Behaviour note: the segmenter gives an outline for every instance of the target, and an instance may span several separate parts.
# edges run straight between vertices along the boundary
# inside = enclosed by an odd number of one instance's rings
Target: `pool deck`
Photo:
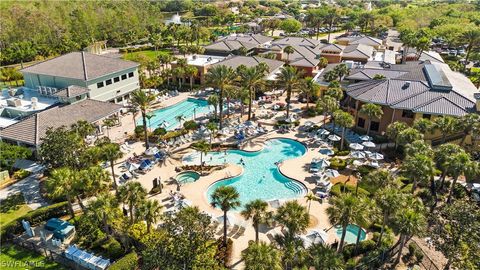
[[[149,192],[153,186],[152,180],[157,177],[161,177],[164,188],[162,193],[149,197],[157,200],[162,204],[168,206],[171,201],[168,193],[177,191],[177,186],[173,180],[178,173],[174,169],[182,165],[182,156],[193,151],[185,145],[179,148],[162,164],[143,174],[137,179],[130,181],[139,181]],[[240,165],[229,164],[224,168],[214,172],[209,175],[200,177],[196,182],[181,186],[180,192],[199,209],[208,213],[215,217],[222,215],[222,211],[211,207],[206,196],[207,189],[213,183],[223,179],[240,175],[243,169]],[[281,173],[304,184],[310,190],[315,189],[315,183],[308,170],[309,164],[313,158],[325,157],[318,152],[318,147],[307,146],[307,152],[302,156],[284,161],[279,167]],[[277,138],[289,138],[307,144],[308,139],[303,131],[296,130],[283,134],[272,131],[272,127],[265,126],[270,132],[261,136],[246,141],[241,149],[247,151],[258,151],[262,149],[266,140]],[[241,260],[241,251],[247,247],[250,240],[254,240],[254,230],[250,222],[246,223],[239,213],[232,211],[231,213],[236,217],[237,223],[247,225],[244,235],[234,240],[232,264],[234,269],[244,269]],[[311,203],[310,214],[315,221],[311,228],[329,229],[331,225],[326,214],[327,200],[322,203],[315,201]],[[110,130],[110,137],[117,141],[125,140],[125,132],[130,132],[133,128],[133,116],[129,114],[122,118],[122,126]],[[133,144],[134,149],[120,160],[116,165],[117,178],[121,173],[120,164],[135,153],[141,155],[145,149],[141,141]],[[162,107],[173,105],[190,97],[186,92],[181,94],[162,103]],[[337,238],[334,229],[330,229],[328,233],[328,242],[333,243]],[[306,120],[321,123],[322,115],[307,119],[300,119],[302,125]],[[261,241],[269,242],[267,235],[268,231],[261,230],[259,236]],[[309,205],[303,197],[296,200],[305,207]],[[342,176],[332,180],[333,183],[343,181]]]

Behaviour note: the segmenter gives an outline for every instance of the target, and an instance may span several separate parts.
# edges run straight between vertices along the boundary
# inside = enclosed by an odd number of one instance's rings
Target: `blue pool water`
[[[261,199],[266,201],[278,199],[291,199],[303,196],[306,192],[305,188],[301,183],[283,176],[279,171],[275,162],[277,162],[301,156],[306,152],[306,147],[297,141],[289,139],[273,139],[267,141],[263,150],[256,152],[249,152],[238,150],[228,150],[226,156],[224,152],[212,152],[207,154],[203,159],[207,164],[222,164],[226,162],[240,165],[244,167],[244,171],[242,175],[228,179],[219,181],[211,185],[208,189],[206,194],[209,200],[211,195],[215,189],[221,186],[232,186],[236,188],[240,195],[242,206],[255,199]],[[183,158],[185,163],[199,163],[199,159],[198,155],[193,154]],[[242,158],[245,165],[239,164]]]
[[[213,111],[213,107],[209,105],[207,101],[198,99],[189,98],[186,100],[181,102],[174,105],[156,110],[150,113],[154,115],[149,121],[147,118],[147,125],[152,129],[158,128],[165,120],[165,127],[168,131],[179,127],[179,122],[175,119],[179,115],[183,115],[185,120],[182,121],[182,123],[187,120],[192,120],[194,116],[197,117],[202,114],[208,113]],[[141,118],[137,121],[137,125],[142,125],[142,120]]]
[[[366,239],[366,232],[358,226],[353,224],[351,224],[347,226],[347,231],[345,237],[345,242],[348,244],[352,244],[356,243],[356,242],[358,231],[359,230],[361,229],[362,231],[360,235],[360,241],[362,241]],[[336,234],[339,239],[341,239],[342,234],[343,230],[342,227],[336,227]]]

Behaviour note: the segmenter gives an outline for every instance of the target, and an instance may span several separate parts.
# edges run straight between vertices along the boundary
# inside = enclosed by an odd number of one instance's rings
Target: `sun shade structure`
[[[384,158],[384,156],[382,154],[375,152],[373,153],[372,153],[368,155],[369,159],[378,160],[383,160]]]
[[[334,141],[340,141],[341,139],[339,136],[335,135],[329,135],[328,138],[329,140]]]
[[[371,148],[376,146],[375,143],[374,143],[370,141],[367,141],[362,143],[363,146]]]
[[[352,157],[358,159],[362,159],[366,157],[366,154],[364,152],[358,151],[354,151],[350,154],[351,156]]]
[[[326,170],[325,171],[325,175],[331,178],[334,178],[339,176],[341,174],[336,170],[332,169],[328,169]]]
[[[363,150],[364,148],[364,146],[358,143],[352,143],[348,146],[352,149],[355,150]]]

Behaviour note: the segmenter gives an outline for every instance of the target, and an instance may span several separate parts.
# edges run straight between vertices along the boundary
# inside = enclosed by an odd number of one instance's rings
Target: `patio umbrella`
[[[364,152],[358,151],[353,151],[351,154],[352,157],[357,159],[361,159],[366,157],[366,154]]]
[[[319,129],[317,132],[317,135],[328,135],[331,133],[327,130],[323,129]]]
[[[320,167],[321,168],[325,168],[329,166],[330,166],[330,162],[324,158],[322,158],[316,162]]]
[[[334,151],[330,149],[326,148],[323,148],[318,151],[321,153],[321,154],[329,156],[334,155]]]
[[[382,154],[375,152],[370,154],[367,156],[371,159],[376,160],[383,160],[384,158],[384,156]]]
[[[153,147],[151,148],[150,148],[146,150],[145,150],[144,154],[145,152],[145,155],[152,156],[159,152],[159,149],[157,147]]]
[[[297,120],[292,116],[291,116],[285,120],[286,122],[291,123],[295,122]]]
[[[364,146],[358,143],[352,143],[348,146],[352,149],[355,150],[363,150]]]
[[[230,226],[234,225],[236,223],[235,218],[232,214],[227,213],[226,217],[227,221],[227,225]],[[216,220],[221,224],[223,224],[225,216],[223,215],[221,215],[216,218]]]
[[[370,141],[366,141],[362,143],[363,146],[364,144],[364,146],[372,148],[375,147],[375,143],[374,143]]]
[[[329,135],[328,138],[329,140],[334,141],[340,141],[341,139],[342,138],[334,134],[333,135]]]
[[[127,162],[126,167],[129,172],[137,170],[140,166],[138,164],[134,163]]]
[[[339,176],[341,174],[336,170],[332,169],[328,169],[325,171],[325,175],[331,178],[334,178]]]
[[[367,135],[363,135],[363,136],[358,137],[361,139],[359,140],[365,141],[369,141],[373,138]]]
[[[359,166],[363,165],[363,162],[362,162],[358,160],[354,160],[352,164],[355,166]]]

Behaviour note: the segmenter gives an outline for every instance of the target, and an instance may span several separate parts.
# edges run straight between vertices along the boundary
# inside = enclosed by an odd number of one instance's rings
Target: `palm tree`
[[[281,270],[283,269],[281,261],[281,252],[273,247],[274,246],[269,245],[264,242],[257,242],[249,244],[246,249],[242,251],[242,260],[244,261],[246,270]]]
[[[309,192],[305,197],[306,200],[308,204],[307,213],[309,214],[311,206],[311,202],[314,201],[318,201],[319,199],[316,195],[311,192]]]
[[[75,123],[71,125],[71,129],[75,131],[79,136],[85,139],[88,135],[93,135],[95,132],[95,126],[89,122],[84,120],[80,120]]]
[[[217,117],[217,111],[219,100],[219,96],[215,94],[211,95],[207,98],[207,100],[208,104],[214,107],[214,115],[216,119]]]
[[[430,145],[428,144],[423,140],[416,140],[411,143],[407,144],[405,148],[405,152],[406,156],[414,156],[418,154],[424,155],[433,158],[433,151]]]
[[[248,89],[248,98],[249,102],[248,107],[248,120],[251,120],[252,108],[252,104],[255,99],[255,92],[265,86],[265,82],[264,78],[266,74],[267,70],[260,66],[253,66],[255,67],[244,68],[238,70],[240,83],[244,88]]]
[[[360,241],[362,230],[363,232],[362,227],[367,227],[369,226],[371,221],[372,221],[372,214],[374,214],[375,207],[372,199],[371,199],[367,197],[358,197],[358,201],[356,209],[355,207],[355,212],[352,218],[353,223],[355,223],[359,228],[357,235],[354,254],[357,255],[358,247]]]
[[[182,114],[178,114],[180,115],[175,116],[175,120],[179,123],[179,127],[183,126],[182,125],[182,121],[185,120],[185,116]]]
[[[235,71],[230,67],[224,65],[220,65],[209,69],[206,75],[207,84],[211,85],[219,90],[219,125],[221,130],[223,127],[223,104],[224,92],[232,87],[236,76]]]
[[[309,224],[310,218],[306,208],[301,205],[296,201],[288,201],[277,209],[277,212],[275,216],[275,220],[287,228],[288,231],[287,240],[292,241],[296,235],[305,231]]]
[[[318,101],[317,100],[316,109],[317,111],[323,114],[323,121],[325,126],[327,119],[327,115],[329,115],[331,119],[333,114],[333,113],[339,109],[339,104],[338,100],[331,96],[327,95]]]
[[[192,147],[198,151],[200,152],[200,158],[201,174],[203,170],[203,155],[206,155],[211,149],[211,144],[207,143],[205,140],[201,140],[192,144]]]
[[[178,89],[182,89],[182,84],[184,79],[185,73],[185,68],[184,68],[180,66],[176,66],[172,71],[175,77],[177,78],[178,82]]]
[[[331,224],[336,225],[340,225],[342,228],[342,233],[339,244],[337,250],[339,253],[342,252],[345,240],[346,233],[347,227],[351,222],[357,206],[357,199],[354,195],[347,193],[343,193],[338,196],[330,198],[330,206],[326,210],[327,215]]]
[[[247,220],[251,219],[252,221],[255,232],[255,240],[258,244],[259,238],[259,227],[260,223],[267,223],[268,219],[271,215],[271,214],[272,213],[267,211],[268,205],[268,203],[262,200],[258,199],[251,201],[244,206],[244,210],[240,214]]]
[[[107,118],[102,121],[104,126],[106,126],[107,130],[107,136],[109,139],[109,131],[114,125],[115,127],[115,119],[113,118]]]
[[[328,59],[324,57],[320,57],[319,60],[319,64],[317,65],[321,68],[325,68],[328,64]]]
[[[318,97],[320,93],[320,85],[319,85],[314,82],[312,77],[305,77],[304,79],[304,83],[302,84],[301,91],[305,96],[306,101],[306,105],[307,111],[309,108],[309,104],[311,96],[312,97]]]
[[[416,189],[417,185],[419,181],[427,181],[431,179],[434,175],[435,167],[434,163],[431,157],[421,154],[416,154],[413,156],[407,156],[407,157],[402,164],[401,168],[405,173],[409,177],[413,180],[411,192],[414,193]]]
[[[470,113],[468,114],[467,114],[462,117],[461,118],[459,122],[460,126],[463,131],[463,136],[460,145],[463,146],[467,136],[472,135],[472,132],[476,129],[480,129],[480,115],[475,113]]]
[[[294,67],[291,66],[281,67],[280,73],[277,76],[277,82],[279,86],[284,87],[287,93],[286,102],[286,118],[290,117],[289,116],[291,99],[292,92],[299,90],[302,84],[301,77],[303,72]]]
[[[371,124],[372,119],[379,119],[382,117],[383,113],[381,106],[371,103],[367,103],[362,106],[359,112],[363,114],[367,117],[368,121],[367,135],[369,135]]]
[[[374,198],[377,205],[381,213],[380,213],[382,220],[382,226],[380,234],[378,240],[377,245],[382,245],[382,240],[385,230],[386,225],[391,223],[391,219],[395,214],[401,206],[402,198],[402,194],[397,188],[387,187],[379,190],[375,193]]]
[[[338,10],[335,8],[331,8],[327,13],[324,18],[325,18],[325,23],[328,24],[328,32],[327,43],[330,43],[332,28],[336,21],[339,17]]]
[[[343,63],[338,65],[332,70],[334,70],[339,78],[340,83],[341,82],[345,76],[349,74],[350,70],[346,64]]]
[[[396,260],[397,264],[400,260],[405,244],[409,238],[422,232],[423,232],[426,226],[426,219],[424,215],[424,211],[423,206],[418,199],[414,199],[413,202],[414,205],[410,205],[405,203],[402,206],[397,212],[394,218],[393,227],[396,232],[400,234],[399,243],[400,246]]]
[[[76,191],[76,197],[80,207],[81,207],[84,212],[86,208],[82,201],[81,195],[88,197],[95,196],[100,193],[107,192],[110,186],[110,175],[102,167],[98,166],[93,166],[86,169],[80,171],[77,179],[74,184]]]
[[[406,61],[406,57],[410,48],[415,47],[417,40],[416,34],[413,30],[409,29],[406,29],[402,31],[401,30],[400,37],[401,42],[402,40],[403,46],[402,63],[405,63]]]
[[[128,182],[119,188],[118,197],[120,202],[128,205],[129,209],[130,220],[130,224],[134,223],[135,212],[139,209],[140,206],[144,201],[146,197],[147,193],[146,189],[138,182]]]
[[[143,217],[147,225],[147,232],[151,232],[151,225],[157,222],[160,217],[162,212],[161,211],[163,207],[157,200],[145,200],[145,201],[139,208],[139,216]]]
[[[479,27],[475,27],[468,30],[462,34],[462,40],[467,41],[467,49],[465,59],[465,64],[464,69],[468,63],[472,49],[480,44],[480,29]]]
[[[336,86],[334,82],[336,82],[338,81],[334,81],[330,83],[333,86],[329,86],[325,93],[325,95],[330,96],[334,98],[339,101],[341,101],[343,97],[344,96],[343,91],[339,86]]]
[[[464,150],[458,145],[450,143],[446,143],[439,146],[435,149],[434,156],[434,160],[438,169],[442,172],[440,176],[440,189],[442,189],[444,184],[445,179],[447,175],[449,172],[448,162],[450,158],[457,155],[457,154],[464,153]]]
[[[227,213],[231,210],[241,206],[241,203],[239,199],[240,195],[234,187],[228,186],[221,186],[216,189],[211,195],[211,205],[214,207],[219,207],[223,211],[224,215],[224,222],[223,226],[224,231],[223,242],[224,247],[228,246],[227,245]]]
[[[103,225],[103,229],[105,233],[107,238],[112,234],[109,223],[111,224],[121,218],[121,213],[118,207],[118,201],[115,196],[107,192],[108,193],[102,193],[98,195],[96,199],[89,203],[86,213],[88,216],[92,216],[96,220]]]
[[[397,140],[399,133],[406,129],[407,129],[408,126],[403,122],[397,122],[399,121],[391,123],[387,127],[386,134],[389,139],[394,142],[395,145],[394,148],[396,150],[398,145],[397,142]]]
[[[206,127],[210,132],[210,146],[212,143],[212,141],[215,136],[216,136],[216,131],[217,133],[218,128],[217,124],[214,122],[209,122],[206,126]]]
[[[458,125],[458,120],[455,118],[451,116],[442,116],[435,118],[433,121],[433,128],[439,130],[442,134],[442,144],[446,142],[446,137],[451,134],[457,129]]]
[[[141,111],[144,135],[145,146],[147,150],[149,147],[148,139],[146,115],[148,110],[150,109],[152,104],[156,99],[155,95],[146,92],[141,90],[137,90],[133,92],[132,91],[130,100],[133,106],[138,107]]]
[[[413,128],[409,127],[399,132],[396,139],[396,143],[403,146],[413,143],[415,141],[424,139],[423,138],[423,134],[422,134],[417,130]]]
[[[118,187],[116,181],[114,166],[115,165],[115,161],[123,157],[123,153],[121,152],[120,147],[118,144],[114,143],[108,143],[102,146],[101,147],[101,151],[102,159],[109,162],[110,163],[112,179],[113,181],[113,186],[117,194],[118,190]]]
[[[469,154],[463,151],[461,152],[456,154],[448,158],[446,164],[447,169],[450,173],[452,175],[453,179],[450,189],[447,201],[447,203],[450,203],[453,192],[455,188],[456,183],[460,175],[464,174],[468,167],[471,166],[472,162]]]
[[[426,118],[420,118],[422,119],[415,120],[412,127],[418,130],[420,133],[425,134],[432,131],[433,125],[432,121]]]
[[[198,72],[198,69],[196,67],[192,66],[186,66],[184,72],[185,70],[185,75],[189,77],[190,85],[190,91],[193,91],[193,85],[194,77],[197,76]]]
[[[283,50],[284,53],[287,54],[287,58],[286,60],[287,66],[289,63],[289,55],[294,53],[295,51],[295,49],[291,46],[286,46]]]
[[[340,270],[345,269],[344,264],[343,257],[337,253],[328,246],[324,244],[314,244],[308,248],[308,254],[307,261],[309,266],[319,270],[322,269]]]
[[[73,209],[72,201],[75,196],[76,192],[75,185],[76,187],[76,181],[78,181],[78,173],[68,168],[59,168],[52,171],[51,176],[47,180],[46,185],[47,183],[47,189],[50,195],[56,197],[60,197],[62,196],[66,198],[68,205],[69,210],[72,218],[76,216]]]
[[[353,116],[349,113],[341,110],[337,110],[334,114],[335,123],[342,127],[341,139],[340,146],[340,150],[343,150],[344,139],[345,135],[345,130],[354,126],[354,120]]]

